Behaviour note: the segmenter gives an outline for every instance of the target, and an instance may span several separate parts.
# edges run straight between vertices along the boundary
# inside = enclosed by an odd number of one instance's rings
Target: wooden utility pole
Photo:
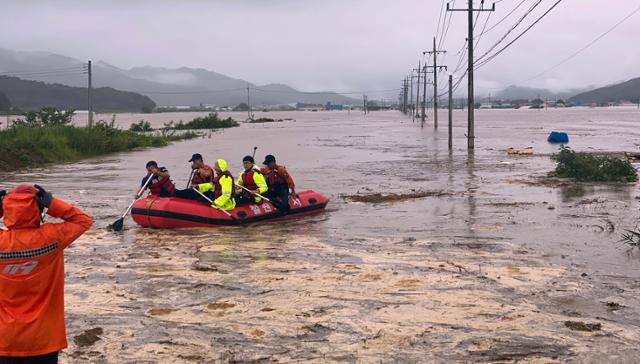
[[[449,150],[452,150],[452,131],[453,111],[453,94],[452,96],[453,88],[453,78],[452,74],[449,74],[448,79],[448,146]]]
[[[410,105],[410,110],[412,114],[412,118],[413,117],[414,105],[413,106],[414,101],[413,98],[414,94],[413,89],[414,81],[413,83],[414,77],[413,70],[412,70],[409,77],[410,87],[410,91],[409,95],[410,95],[409,99]]]
[[[252,109],[250,101],[250,87],[251,86],[247,85],[247,100],[248,112],[248,120],[253,120]]]
[[[365,115],[368,113],[368,100],[366,95],[363,95],[363,111]]]
[[[416,103],[416,108],[413,121],[415,122],[415,114],[419,115],[420,111],[420,89],[421,69],[421,61],[419,61],[419,65],[417,69],[417,84]]]
[[[405,75],[403,90],[404,90],[403,96],[404,110],[404,114],[406,114],[408,109],[408,79]]]
[[[89,59],[87,67],[88,81],[88,95],[87,93],[88,99],[88,126],[91,127],[93,126],[93,110],[92,89],[92,61],[90,60]]]
[[[474,141],[475,137],[474,114],[475,109],[474,94],[474,55],[473,51],[474,39],[474,32],[473,30],[474,26],[473,13],[480,11],[495,11],[495,3],[493,3],[491,9],[483,9],[484,0],[480,1],[482,5],[480,9],[473,9],[473,0],[468,0],[468,9],[451,9],[448,2],[447,5],[447,11],[466,11],[468,14],[468,36],[467,40],[468,48],[468,67],[467,71],[468,85],[468,130],[467,134],[468,142],[468,149],[474,149],[475,147]]]
[[[426,101],[426,93],[427,77],[427,73],[426,62],[423,68],[424,77],[423,90],[422,112],[421,119],[422,124],[424,124],[426,115],[425,113]]]
[[[433,41],[433,47],[432,51],[426,51],[422,54],[433,54],[433,65],[431,66],[433,74],[434,96],[434,127],[437,128],[438,126],[438,85],[437,81],[438,79],[437,75],[439,70],[442,68],[446,69],[446,66],[437,66],[437,53],[447,53],[443,50],[437,50],[436,43],[436,39],[434,36]]]

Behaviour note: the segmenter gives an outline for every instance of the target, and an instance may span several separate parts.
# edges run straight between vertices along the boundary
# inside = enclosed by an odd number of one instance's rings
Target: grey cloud
[[[205,68],[257,83],[282,82],[303,90],[361,90],[397,88],[401,77],[412,67],[416,67],[422,50],[430,48],[441,6],[441,0],[381,0],[323,1],[299,0],[203,1],[191,0],[33,1],[4,2],[0,18],[0,31],[3,35],[3,47],[19,50],[43,50],[83,59],[103,60],[121,67],[148,65],[171,67],[189,66]],[[592,1],[564,2],[511,48],[476,73],[479,94],[524,80],[556,63],[601,33],[638,5],[621,0],[613,0],[606,3]],[[635,46],[640,27],[640,13],[578,58],[525,85],[562,89],[596,84],[600,85],[639,76],[640,50]],[[444,46],[449,52],[442,60],[453,68],[466,35],[466,15],[461,12],[453,14]],[[476,55],[481,54],[516,20],[514,16],[480,39]],[[487,24],[492,25],[514,7],[517,1],[506,0],[498,3]],[[544,0],[538,9],[547,9],[553,1]],[[484,13],[479,19],[478,32],[486,17]],[[466,2],[457,0],[455,6],[463,6]]]

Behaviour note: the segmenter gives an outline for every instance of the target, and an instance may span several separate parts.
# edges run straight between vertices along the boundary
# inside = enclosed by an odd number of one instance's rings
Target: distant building
[[[344,109],[344,106],[340,104],[332,104],[331,102],[327,102],[327,103],[325,106],[325,110],[330,111],[336,111],[334,110],[340,111]]]
[[[324,110],[324,105],[318,104],[308,104],[300,102],[296,103],[296,108],[297,110],[306,111],[317,111]]]

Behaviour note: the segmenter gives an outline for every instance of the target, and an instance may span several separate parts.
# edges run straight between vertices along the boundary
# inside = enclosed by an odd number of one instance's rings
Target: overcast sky
[[[201,67],[259,84],[275,82],[284,83],[305,91],[326,90],[381,90],[398,88],[403,75],[416,66],[423,50],[430,49],[437,27],[442,1],[438,0],[199,0],[107,0],[49,1],[3,1],[0,16],[1,47],[17,50],[44,50],[85,60],[102,60],[120,67],[148,65],[171,67]],[[526,83],[521,82],[557,63],[598,36],[639,6],[639,0],[564,0],[527,34],[501,55],[476,72],[476,89],[478,93],[496,92],[501,87],[514,84],[562,89],[592,85],[601,85],[640,76],[640,12],[575,59],[554,70]],[[466,12],[454,12],[443,46],[449,53],[441,60],[453,70],[459,58],[456,54],[464,44],[467,30]],[[480,39],[476,51],[479,57],[508,30],[537,0],[525,0],[519,9]],[[490,28],[523,0],[499,0],[486,28]],[[540,4],[512,34],[518,34],[557,0],[542,0]],[[488,12],[481,14],[476,27],[476,35],[483,28]],[[457,0],[454,7],[466,6],[466,1]]]

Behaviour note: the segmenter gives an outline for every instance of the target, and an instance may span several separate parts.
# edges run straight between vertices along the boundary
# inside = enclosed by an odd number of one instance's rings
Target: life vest
[[[251,170],[246,170],[242,173],[241,177],[242,181],[242,186],[250,190],[258,190],[258,186],[256,184],[254,179],[254,175],[257,171],[253,168],[249,169]],[[242,194],[248,196],[253,197],[253,195],[246,191],[247,190],[242,189]]]
[[[209,166],[207,165],[203,165],[200,169],[205,169],[209,171],[210,173],[208,177],[204,177],[200,175],[199,170],[194,173],[193,175],[191,184],[196,185],[204,183],[212,183],[214,179],[214,173],[213,169]]]
[[[222,188],[219,182],[220,178],[224,176],[226,176],[230,177],[233,182],[235,180],[234,179],[232,175],[229,171],[225,171],[222,176],[217,176],[213,179],[214,191],[215,195],[214,199],[216,199],[222,195]]]
[[[168,178],[163,178],[161,179],[157,177],[153,177],[150,186],[150,190],[152,195],[159,196],[165,196],[172,195],[175,189],[174,183]]]
[[[277,169],[269,169],[268,170],[265,174],[266,182],[270,189],[273,186],[283,185],[281,184],[287,185],[287,181],[286,181],[285,177],[280,174]]]

